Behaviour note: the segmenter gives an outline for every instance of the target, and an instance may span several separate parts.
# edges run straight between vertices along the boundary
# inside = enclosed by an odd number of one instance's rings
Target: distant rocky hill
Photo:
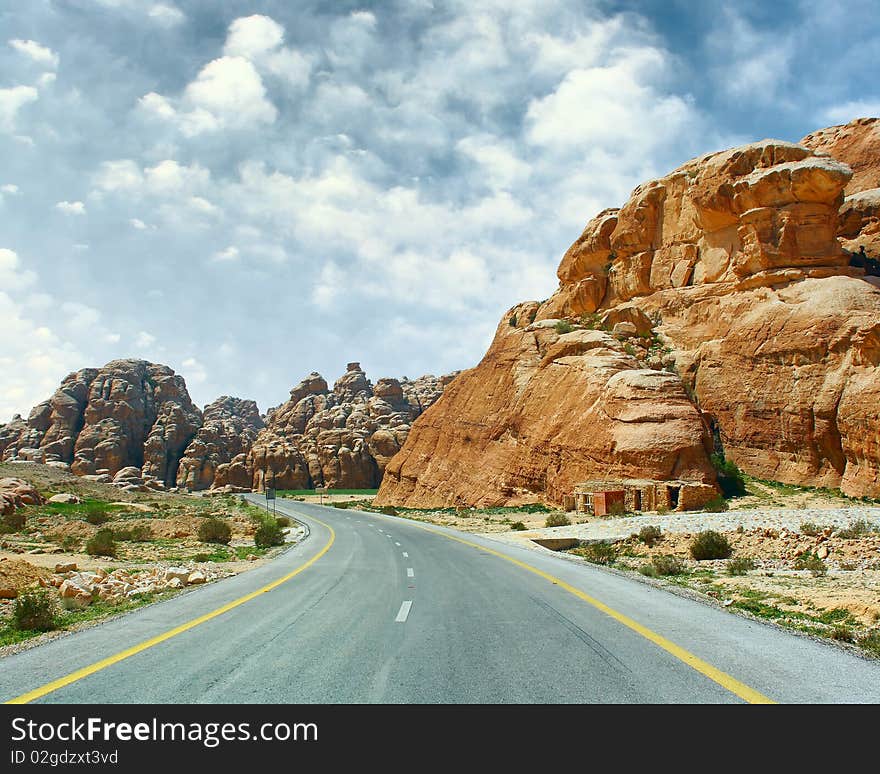
[[[578,482],[637,479],[690,481],[700,494],[712,489],[716,479],[709,455],[717,450],[754,476],[809,486],[837,488],[852,496],[880,497],[880,279],[853,265],[849,251],[864,243],[870,257],[879,257],[877,207],[880,176],[880,121],[864,119],[810,135],[800,144],[769,139],[695,159],[659,179],[638,186],[623,207],[598,213],[563,257],[558,270],[559,288],[549,300],[516,305],[504,314],[488,352],[476,367],[462,373],[432,408],[416,420],[401,452],[388,464],[377,502],[414,506],[501,504],[538,499],[561,500]]]
[[[326,381],[318,373],[312,373],[293,389],[286,403],[269,412],[265,429],[261,431],[248,455],[237,460],[225,472],[226,480],[221,479],[216,483],[261,488],[267,475],[277,488],[299,489],[323,486],[334,488],[377,488],[387,464],[405,442],[412,422],[437,400],[455,374],[440,377],[424,376],[416,380],[381,378],[372,386],[358,363],[349,363],[345,374],[329,389]]]
[[[100,368],[83,369],[66,377],[52,397],[36,406],[26,420],[18,416],[0,428],[0,459],[38,462],[64,467],[77,474],[127,487],[165,489],[177,487],[195,490],[214,488],[247,489],[262,486],[267,471],[279,487],[308,488],[317,485],[350,488],[377,487],[386,464],[403,443],[412,421],[437,399],[452,377],[424,376],[415,380],[380,379],[374,386],[355,362],[330,390],[321,376],[314,373],[291,391],[291,399],[262,418],[255,401],[224,396],[205,407],[204,414],[192,403],[183,378],[166,366],[139,360],[115,360]]]

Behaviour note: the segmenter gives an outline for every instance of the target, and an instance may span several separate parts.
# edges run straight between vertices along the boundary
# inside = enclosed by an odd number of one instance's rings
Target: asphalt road
[[[880,702],[880,664],[594,567],[446,529],[386,516],[278,501],[278,509],[309,524],[310,537],[269,564],[0,660],[0,700],[22,697],[38,702],[89,703],[719,703],[754,701],[821,703]],[[193,621],[251,593],[252,598],[192,626]]]

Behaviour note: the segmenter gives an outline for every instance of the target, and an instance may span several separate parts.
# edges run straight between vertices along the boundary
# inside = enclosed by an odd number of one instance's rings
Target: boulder
[[[48,500],[49,503],[72,504],[80,503],[81,501],[79,497],[70,493],[59,493],[52,496]]]

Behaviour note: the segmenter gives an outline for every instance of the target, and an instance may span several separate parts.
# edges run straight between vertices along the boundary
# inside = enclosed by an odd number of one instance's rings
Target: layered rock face
[[[249,455],[233,460],[225,475],[238,481],[248,480],[248,485],[256,489],[263,488],[267,475],[277,488],[302,489],[320,486],[335,488],[376,488],[381,480],[386,464],[402,447],[413,421],[435,400],[452,377],[425,376],[413,381],[384,378],[372,386],[358,363],[349,363],[345,374],[329,389],[326,381],[318,373],[312,373],[293,389],[286,403],[269,412],[265,429],[260,432]]]
[[[235,459],[245,457],[250,450],[259,432],[265,426],[255,401],[226,396],[222,396],[204,408],[203,424],[186,449],[177,472],[177,485],[182,488],[201,490],[216,486],[230,485],[241,488],[249,488],[250,480],[246,477],[236,476],[232,464]]]
[[[622,478],[676,478],[712,484],[714,477],[707,455],[716,445],[747,472],[760,477],[813,486],[840,487],[850,495],[880,496],[880,401],[880,291],[862,269],[851,267],[837,237],[845,189],[854,175],[846,164],[797,144],[768,140],[695,159],[664,177],[639,186],[624,207],[598,214],[561,260],[558,291],[543,304],[523,304],[506,313],[487,355],[476,368],[463,373],[416,423],[402,452],[388,466],[378,502],[410,505],[503,504],[531,498],[559,500],[574,481]],[[596,327],[608,329],[624,348],[595,344]]]
[[[111,477],[128,467],[140,469],[145,477],[174,487],[179,461],[185,449],[202,423],[202,416],[189,397],[184,380],[168,367],[139,360],[115,360],[99,369],[84,369],[67,376],[51,398],[35,407],[25,423],[15,419],[4,431],[3,459],[17,459],[69,465],[72,472],[78,475],[99,475]]]
[[[845,199],[841,208],[838,234],[844,247],[854,253],[863,245],[868,256],[880,261],[880,118],[862,118],[847,124],[827,128],[808,135],[800,143],[818,153],[825,153],[847,164],[854,172],[844,191]]]

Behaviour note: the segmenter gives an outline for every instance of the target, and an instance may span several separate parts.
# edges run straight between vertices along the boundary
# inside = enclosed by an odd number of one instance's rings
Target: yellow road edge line
[[[262,587],[201,616],[113,655],[82,668],[33,690],[5,702],[5,704],[26,704],[135,655],[219,616],[287,582],[316,562],[329,551],[335,540],[335,531],[329,525],[317,519],[313,519],[330,531],[330,538],[324,547],[312,558],[288,574]]]
[[[633,631],[644,637],[698,672],[750,704],[776,704],[777,702],[701,659],[680,646],[559,578],[519,560],[484,546],[423,525],[413,520],[405,521],[423,530],[480,550],[505,560],[553,583],[599,610]],[[382,514],[374,514],[387,519],[392,518]]]

